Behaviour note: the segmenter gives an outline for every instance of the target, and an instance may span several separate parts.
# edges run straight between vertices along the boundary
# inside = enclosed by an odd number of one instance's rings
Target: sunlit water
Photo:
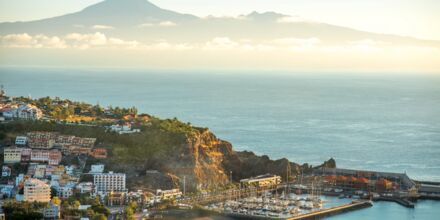
[[[272,73],[198,73],[139,71],[32,69],[0,69],[0,82],[11,96],[29,95],[33,97],[54,96],[104,105],[123,106],[127,107],[136,106],[140,111],[163,117],[175,117],[199,126],[208,127],[220,138],[230,141],[236,150],[249,150],[275,158],[285,157],[295,162],[317,164],[331,157],[335,158],[339,167],[385,171],[406,172],[413,178],[427,180],[440,181],[440,76],[430,75],[368,74],[318,74],[312,73],[294,74]],[[413,211],[392,203],[379,203],[372,208],[344,215],[334,217],[331,219],[372,219],[380,215],[387,219],[418,219],[429,219],[440,210],[439,202],[420,202]]]

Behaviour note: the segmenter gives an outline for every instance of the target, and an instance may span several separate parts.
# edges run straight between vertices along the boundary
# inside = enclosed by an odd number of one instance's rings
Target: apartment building
[[[4,148],[4,163],[20,163],[21,161],[21,156],[22,148],[12,147],[8,147],[10,148]]]
[[[56,137],[58,136],[58,133],[56,132],[29,132],[27,133],[28,141],[28,146],[32,148],[39,148],[46,149],[50,149],[54,146]]]
[[[34,162],[46,162],[50,165],[57,165],[60,163],[62,159],[62,155],[60,151],[56,150],[44,150],[34,149],[31,151],[31,155],[30,160]]]
[[[50,200],[50,192],[51,194],[50,186],[44,182],[40,180],[36,179],[29,179],[25,181],[24,188],[24,201],[27,201],[32,202],[34,201],[39,202],[49,202]]]
[[[99,194],[107,194],[110,192],[125,192],[126,190],[126,175],[123,173],[118,173],[108,172],[110,173],[95,174],[94,177],[94,183],[96,190]]]

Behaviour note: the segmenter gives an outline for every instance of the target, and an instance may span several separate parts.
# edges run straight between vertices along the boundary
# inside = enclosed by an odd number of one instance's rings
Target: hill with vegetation
[[[237,180],[271,172],[286,177],[286,170],[290,170],[290,176],[295,176],[302,172],[308,172],[312,167],[306,164],[300,165],[291,162],[286,159],[272,160],[267,156],[258,156],[250,152],[236,152],[229,142],[219,139],[207,128],[195,127],[188,123],[181,122],[177,119],[160,119],[149,115],[148,120],[139,121],[136,113],[127,118],[122,113],[119,116],[104,117],[99,115],[93,123],[68,123],[55,117],[48,120],[30,121],[12,121],[0,124],[0,140],[5,145],[11,145],[16,136],[32,131],[52,131],[82,137],[93,137],[97,138],[96,146],[108,149],[110,158],[100,160],[89,158],[87,162],[87,166],[97,162],[106,164],[106,170],[127,173],[128,187],[135,188],[148,188],[152,189],[164,187],[171,188],[181,185],[184,177],[186,181],[187,190],[193,190],[208,189],[228,185],[232,173],[232,180]],[[109,131],[104,125],[108,123],[110,119],[114,122],[134,123],[140,128],[140,133],[120,134]],[[41,106],[41,102],[34,102],[34,104]],[[64,157],[66,159],[75,160],[75,158]],[[47,105],[46,109],[54,108]],[[45,110],[47,115],[51,110]],[[334,164],[325,163],[333,167]],[[97,108],[90,105],[91,108]]]

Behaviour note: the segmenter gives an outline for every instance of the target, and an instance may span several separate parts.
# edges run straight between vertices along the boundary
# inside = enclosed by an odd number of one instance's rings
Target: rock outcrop
[[[288,177],[293,178],[302,172],[305,173],[312,171],[313,167],[307,164],[300,165],[292,162],[285,158],[276,160],[271,160],[267,155],[259,156],[247,151],[239,152],[234,151],[232,145],[228,142],[217,138],[213,133],[206,129],[203,131],[187,138],[185,143],[180,147],[177,147],[173,154],[168,157],[164,167],[162,167],[163,171],[171,173],[179,177],[179,181],[181,186],[184,177],[186,182],[186,189],[190,191],[200,189],[208,189],[224,185],[229,183],[231,177],[235,182],[241,179],[268,173],[279,175],[285,180]],[[335,161],[331,159],[320,166],[331,167],[335,167]]]

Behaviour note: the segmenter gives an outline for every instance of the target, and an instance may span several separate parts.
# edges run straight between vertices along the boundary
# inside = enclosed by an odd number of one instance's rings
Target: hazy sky
[[[163,8],[194,14],[200,16],[214,15],[219,16],[232,16],[248,13],[255,10],[260,12],[267,11],[274,11],[291,15],[297,15],[308,19],[355,28],[361,30],[382,33],[388,33],[430,39],[440,40],[440,0],[312,0],[223,0],[219,1],[205,0],[152,0],[150,1]],[[50,17],[78,11],[87,6],[101,1],[99,0],[0,0],[0,21],[25,21]]]

